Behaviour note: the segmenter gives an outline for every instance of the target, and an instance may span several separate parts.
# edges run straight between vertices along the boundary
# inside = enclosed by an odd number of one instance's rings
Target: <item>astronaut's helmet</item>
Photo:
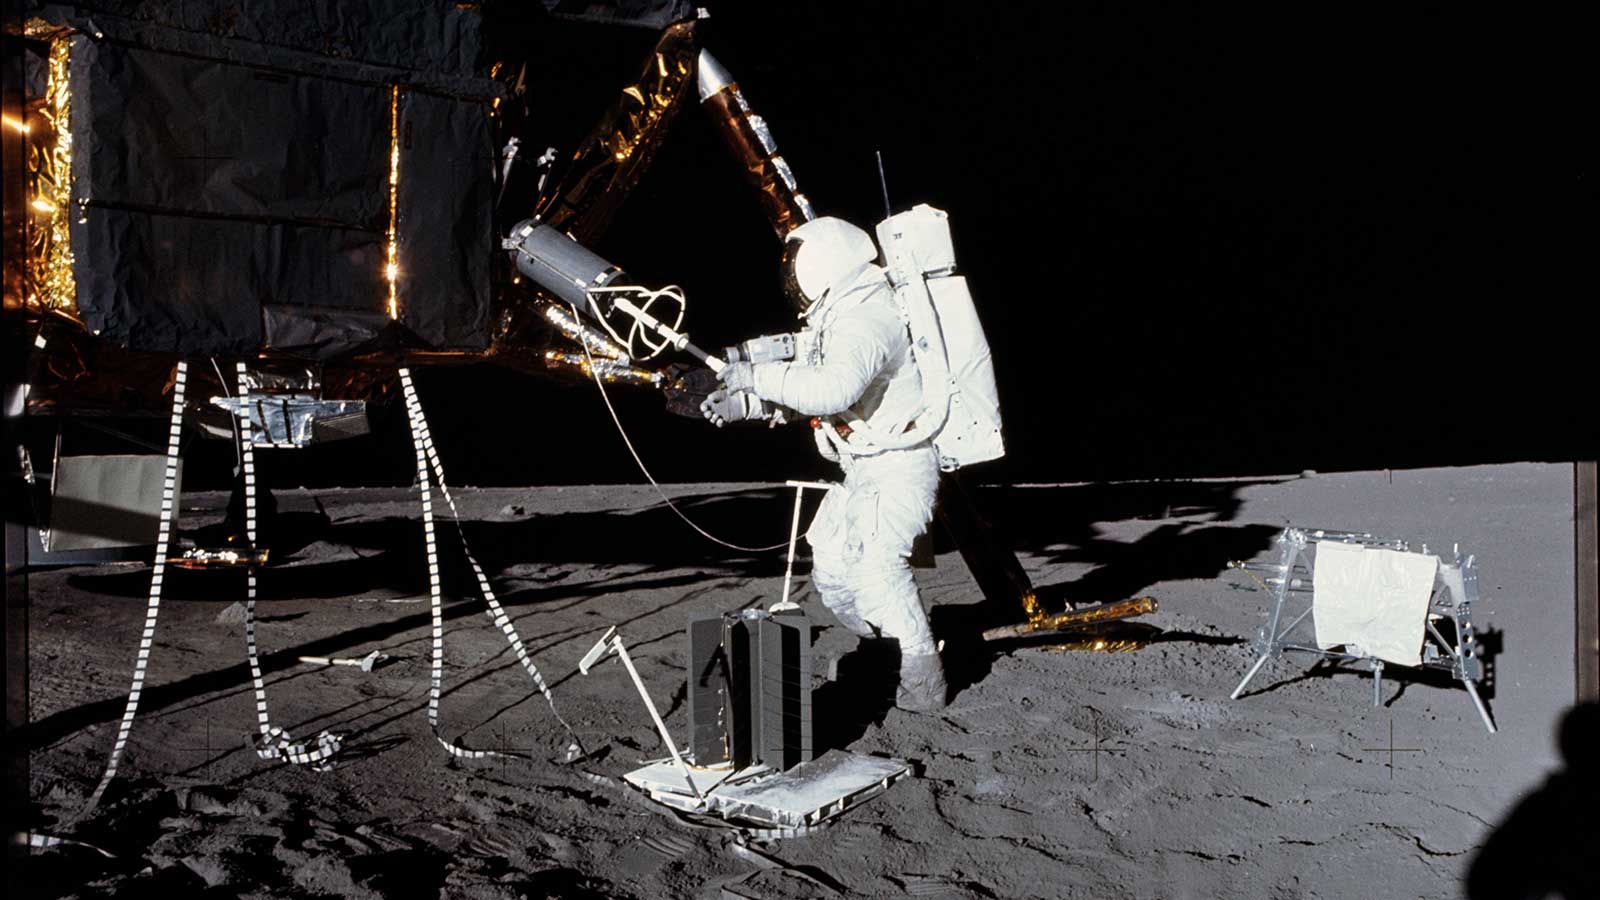
[[[786,236],[781,265],[784,293],[802,318],[833,289],[846,283],[878,257],[878,249],[867,232],[839,218],[821,217],[802,224]]]

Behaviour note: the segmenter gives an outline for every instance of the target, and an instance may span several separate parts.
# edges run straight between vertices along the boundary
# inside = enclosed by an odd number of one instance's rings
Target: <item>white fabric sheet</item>
[[[1410,666],[1420,665],[1426,615],[1438,566],[1437,556],[1324,541],[1317,543],[1313,581],[1313,616],[1318,647],[1325,649],[1344,644],[1348,652],[1374,656],[1388,662]]]

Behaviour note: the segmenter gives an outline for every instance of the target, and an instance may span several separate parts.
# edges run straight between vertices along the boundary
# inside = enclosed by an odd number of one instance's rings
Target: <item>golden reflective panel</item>
[[[1030,590],[1024,593],[1021,598],[1021,603],[1026,617],[1029,622],[1035,622],[1044,618],[1047,614],[1035,592]]]
[[[70,117],[69,38],[60,36],[51,42],[44,102],[21,123],[8,117],[5,124],[25,135],[28,190],[33,213],[28,222],[28,284],[24,305],[35,312],[57,312],[77,320],[76,287],[71,239],[73,139],[67,127]]]
[[[400,89],[397,84],[390,89],[390,140],[388,194],[389,219],[386,235],[386,263],[384,275],[388,285],[388,313],[391,319],[398,319],[398,299],[397,282],[399,273],[397,228],[398,214],[397,203],[399,172],[399,103]]]
[[[616,211],[643,174],[666,135],[667,128],[692,90],[695,57],[694,24],[691,20],[666,28],[635,82],[622,88],[616,104],[608,110],[570,157],[565,173],[537,201],[534,214],[543,222],[568,233],[580,241],[591,240],[603,231]]]
[[[757,189],[762,207],[779,238],[813,217],[811,211],[793,181],[792,174],[785,178],[785,164],[776,152],[769,156],[753,123],[751,110],[736,84],[731,84],[702,101],[702,106],[734,156],[748,183]]]
[[[664,381],[664,374],[639,367],[606,359],[596,358],[591,361],[590,357],[580,352],[571,352],[556,350],[547,350],[543,358],[551,369],[575,371],[590,379],[597,374],[604,382],[652,386],[661,386]]]
[[[1041,616],[1021,624],[996,628],[985,631],[983,636],[985,640],[993,640],[1020,637],[1041,632],[1057,631],[1153,613],[1158,609],[1158,602],[1152,597],[1140,597],[1111,602],[1051,615]]]
[[[582,319],[576,317],[569,309],[558,303],[548,302],[541,305],[544,317],[556,327],[561,333],[581,346],[587,344],[590,352],[612,360],[621,360],[627,358],[627,353],[616,342]]]
[[[1149,645],[1163,634],[1163,630],[1145,623],[1129,622],[1108,622],[1073,629],[1067,639],[1037,648],[1052,652],[1093,652],[1116,653],[1135,651]]]

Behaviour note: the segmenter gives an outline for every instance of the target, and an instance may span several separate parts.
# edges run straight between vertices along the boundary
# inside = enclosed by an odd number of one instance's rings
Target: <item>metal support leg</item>
[[[1426,626],[1428,633],[1448,652],[1455,658],[1455,674],[1466,688],[1482,720],[1491,734],[1496,733],[1497,729],[1490,716],[1473,680],[1466,676],[1466,669],[1463,651],[1459,648],[1450,644],[1431,621],[1427,621]],[[1460,626],[1458,622],[1458,634]]]
[[[1269,658],[1277,653],[1283,637],[1292,631],[1310,612],[1309,608],[1280,633],[1279,629],[1284,605],[1288,600],[1290,576],[1300,552],[1301,545],[1287,533],[1279,536],[1280,549],[1279,566],[1283,576],[1273,591],[1274,604],[1268,621],[1259,634],[1263,653],[1249,670],[1229,698],[1235,700],[1239,699],[1246,687],[1264,665]]]
[[[692,774],[676,746],[673,740],[631,659],[619,638],[613,638],[613,649],[624,665],[644,700],[648,710],[658,730],[674,760],[684,775],[690,789],[698,799],[704,801],[704,795],[693,781]]]
[[[1492,734],[1496,733],[1497,729],[1488,712],[1486,707],[1473,682],[1469,679],[1463,679],[1463,683],[1467,690],[1478,712],[1488,731]]]
[[[956,473],[943,473],[936,512],[938,518],[950,534],[986,601],[998,610],[1021,610],[1029,619],[1044,612],[1030,578],[1015,554],[996,534],[993,528],[978,511],[969,493]]]
[[[1381,706],[1382,702],[1382,690],[1381,683],[1384,664],[1381,660],[1375,658],[1371,660],[1371,664],[1373,679],[1373,705],[1375,708]]]
[[[797,609],[799,605],[789,602],[792,581],[792,577],[804,491],[808,488],[826,490],[834,486],[826,483],[789,480],[786,485],[796,488],[796,495],[793,512],[788,548],[788,553],[781,600],[769,609],[772,611]]]
[[[1230,695],[1230,699],[1238,700],[1248,683],[1253,679],[1269,658],[1270,653],[1264,652],[1256,662],[1248,671],[1244,678]]]
[[[586,675],[608,652],[617,656],[622,662],[632,679],[650,714],[659,734],[684,777],[687,785],[697,798],[703,802],[706,796],[694,782],[691,770],[676,746],[647,689],[624,646],[615,626],[611,626],[579,663],[579,673]]]

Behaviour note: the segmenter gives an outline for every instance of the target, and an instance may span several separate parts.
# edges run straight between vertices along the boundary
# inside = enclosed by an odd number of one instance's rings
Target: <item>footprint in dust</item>
[[[941,876],[906,873],[899,876],[889,876],[890,880],[902,888],[908,896],[924,898],[963,898],[970,897],[993,898],[998,897],[993,891],[976,881],[951,879]]]
[[[687,836],[671,833],[661,835],[652,835],[641,839],[640,844],[661,854],[668,859],[676,859],[688,854],[696,847],[696,842]]]

